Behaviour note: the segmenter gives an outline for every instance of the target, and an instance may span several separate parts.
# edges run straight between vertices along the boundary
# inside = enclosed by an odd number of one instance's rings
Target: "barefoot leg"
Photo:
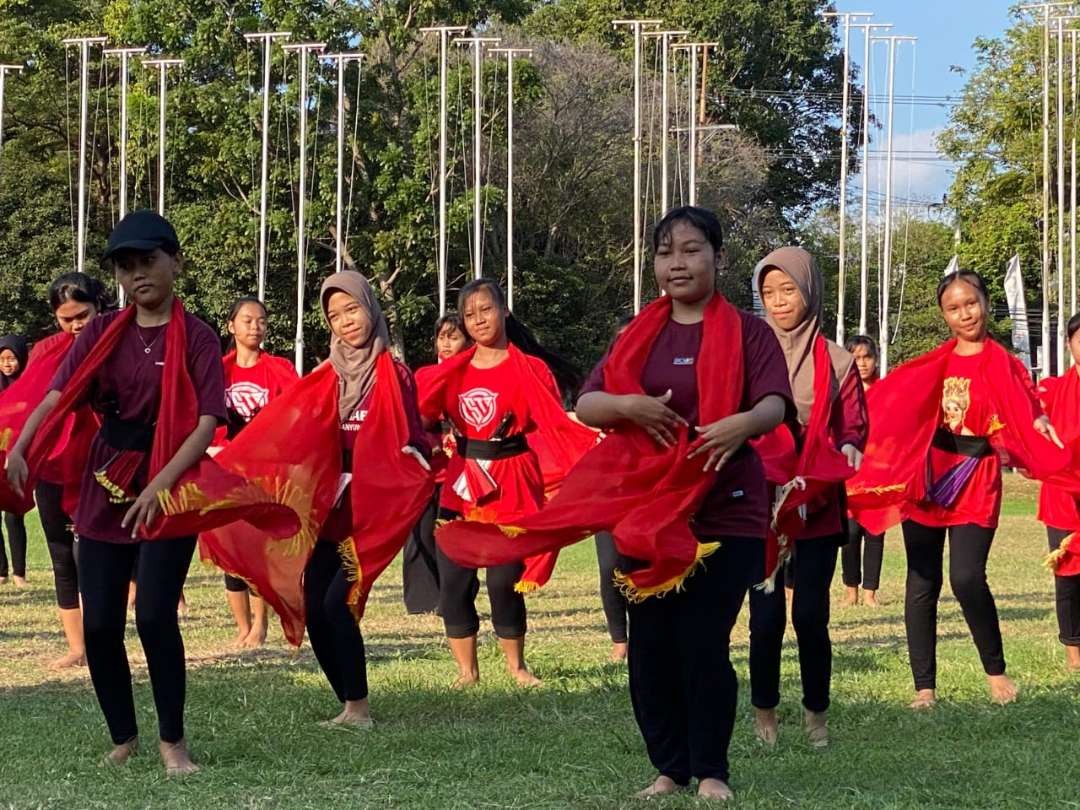
[[[827,722],[827,712],[814,712],[807,710],[805,712],[805,723],[808,741],[813,748],[823,748],[828,746],[829,740]]]
[[[876,590],[864,589],[863,594],[863,605],[871,607],[878,607],[879,603],[876,596]]]
[[[72,609],[62,609],[58,611],[61,623],[68,646],[68,653],[50,664],[50,669],[61,669],[79,666],[85,666],[85,646],[84,642],[81,610],[77,608]]]
[[[848,606],[854,606],[858,604],[859,598],[859,588],[856,586],[847,586],[845,595],[844,604]]]
[[[120,766],[126,764],[129,759],[138,753],[138,737],[134,737],[123,743],[115,745],[113,749],[104,757],[101,763],[101,767],[116,766]]]
[[[237,634],[231,646],[240,647],[251,631],[252,625],[249,595],[247,591],[236,591],[226,590],[228,604],[237,628]]]
[[[697,795],[699,799],[722,801],[726,801],[733,798],[734,794],[730,787],[723,780],[710,778],[700,780]]]
[[[636,797],[640,799],[649,799],[655,796],[661,796],[674,793],[679,790],[680,786],[668,776],[660,775],[650,786],[637,793]]]
[[[628,644],[625,642],[614,642],[609,655],[609,660],[613,662],[620,662],[626,660],[628,652]]]
[[[499,639],[500,646],[503,652],[509,674],[522,686],[541,686],[541,681],[528,670],[525,660],[524,650],[525,646],[525,636],[515,638]]]
[[[247,648],[259,648],[265,643],[267,632],[267,612],[265,600],[251,594],[250,600],[252,611],[251,629],[241,644]]]
[[[753,711],[754,715],[755,733],[756,737],[763,743],[770,746],[775,746],[778,739],[778,718],[775,708],[765,709],[761,709],[754,707]]]
[[[909,708],[916,710],[924,710],[933,707],[936,703],[936,689],[921,689],[916,692],[915,699],[909,704]]]
[[[1001,705],[1004,705],[1015,701],[1018,693],[1018,689],[1012,680],[1007,676],[1003,674],[1001,675],[987,676],[988,685],[992,701]]]
[[[191,757],[186,740],[182,739],[174,744],[163,741],[159,741],[159,750],[166,769],[166,774],[170,777],[183,776],[196,773],[200,770]]]
[[[1080,646],[1074,645],[1066,645],[1065,649],[1068,668],[1073,671],[1080,671]]]
[[[470,686],[477,683],[480,677],[477,656],[477,639],[474,635],[463,638],[449,638],[448,643],[458,669],[458,676],[453,685],[454,689]]]

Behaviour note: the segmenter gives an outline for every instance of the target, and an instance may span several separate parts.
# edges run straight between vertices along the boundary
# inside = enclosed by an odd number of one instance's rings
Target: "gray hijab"
[[[766,320],[772,327],[786,358],[790,383],[800,423],[807,425],[814,398],[814,344],[820,332],[823,280],[821,273],[812,255],[801,247],[790,246],[777,249],[769,254],[754,268],[753,287],[761,296],[761,287],[766,272],[774,268],[785,272],[796,285],[806,305],[806,312],[802,321],[791,330],[783,329],[766,313]],[[831,341],[827,341],[834,376],[832,389],[834,396],[839,390],[839,382],[847,375],[853,363],[851,354]]]
[[[354,347],[332,333],[329,359],[339,377],[339,413],[342,420],[348,420],[375,384],[376,364],[379,355],[387,349],[390,343],[388,326],[380,306],[367,279],[356,271],[343,271],[329,276],[322,284],[320,296],[323,313],[329,325],[328,305],[331,295],[338,291],[344,292],[358,301],[366,311],[373,328],[364,346]]]

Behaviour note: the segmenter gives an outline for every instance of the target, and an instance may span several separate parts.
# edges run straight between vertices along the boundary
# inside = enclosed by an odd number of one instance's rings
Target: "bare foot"
[[[680,786],[667,776],[661,775],[649,786],[636,794],[636,798],[641,799],[650,799],[653,797],[666,795],[674,793],[679,790]]]
[[[725,801],[733,798],[734,794],[730,787],[722,780],[712,778],[700,779],[697,797],[703,799]]]
[[[1008,676],[1004,675],[998,675],[996,676],[987,676],[990,693],[993,702],[1003,705],[1016,701],[1018,690],[1016,686]]]
[[[915,699],[909,704],[909,708],[916,710],[924,710],[932,708],[936,703],[936,689],[921,689],[917,690]]]
[[[83,651],[69,651],[67,654],[55,660],[48,665],[48,669],[53,670],[58,670],[77,667],[81,667],[86,665],[85,654]]]
[[[542,686],[542,681],[531,673],[526,667],[510,670],[510,674],[515,680],[519,686],[531,688]]]
[[[466,689],[477,685],[480,680],[479,672],[461,672],[451,685],[451,689]]]
[[[846,593],[844,601],[844,605],[849,606],[854,606],[858,604],[859,599],[858,597],[859,591],[858,587],[847,586],[846,589]]]
[[[829,744],[829,737],[827,723],[827,712],[814,712],[807,710],[805,712],[805,724],[807,733],[808,741],[813,748],[826,748]]]
[[[23,588],[27,587],[28,583],[26,578],[18,575],[13,575],[12,580],[13,584],[18,588]]]
[[[247,637],[248,633],[241,630],[238,633],[229,644],[229,648],[232,649],[237,650],[242,648]]]
[[[239,646],[248,649],[252,649],[261,648],[265,643],[267,633],[265,629],[253,627],[246,637],[239,642]]]
[[[628,644],[625,642],[614,642],[609,655],[609,660],[613,662],[618,662],[625,661],[628,653]]]
[[[8,576],[4,575],[5,576],[0,576],[0,585],[4,585],[8,583]]]
[[[138,750],[138,738],[134,737],[126,742],[115,746],[103,759],[101,763],[101,767],[117,766],[121,766],[127,763],[130,758],[137,754]]]
[[[159,750],[166,769],[166,775],[170,777],[185,776],[199,772],[199,768],[192,760],[185,740],[181,740],[175,743],[159,742]]]
[[[879,607],[880,605],[876,596],[876,590],[863,590],[863,605],[870,607]]]
[[[778,720],[775,708],[771,709],[761,709],[754,707],[754,713],[755,733],[758,740],[770,747],[777,745],[778,735]]]
[[[1070,671],[1080,671],[1080,646],[1068,645],[1065,648],[1066,652],[1067,666]]]
[[[370,711],[367,699],[356,701],[347,701],[344,710],[336,717],[319,725],[326,727],[345,727],[363,729],[370,729],[375,725],[370,715]]]

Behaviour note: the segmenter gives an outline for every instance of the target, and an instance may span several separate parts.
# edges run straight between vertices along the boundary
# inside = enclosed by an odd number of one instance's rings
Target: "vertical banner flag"
[[[1009,314],[1012,324],[1012,342],[1013,348],[1019,355],[1027,368],[1031,368],[1028,320],[1019,256],[1017,253],[1009,261],[1004,280],[1004,287],[1006,295]]]

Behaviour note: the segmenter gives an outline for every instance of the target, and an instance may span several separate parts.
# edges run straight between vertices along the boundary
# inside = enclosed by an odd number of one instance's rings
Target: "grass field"
[[[96,765],[110,743],[84,669],[56,677],[44,665],[62,651],[46,549],[31,517],[30,589],[0,588],[0,807],[41,808],[323,808],[334,807],[497,808],[602,808],[642,806],[630,796],[654,777],[631,715],[624,666],[607,663],[608,644],[599,604],[594,549],[585,543],[564,554],[551,587],[530,600],[530,663],[546,686],[523,692],[503,673],[493,637],[482,642],[483,685],[465,693],[450,691],[453,669],[436,617],[408,617],[401,604],[399,574],[393,567],[377,585],[364,623],[376,730],[328,730],[316,725],[338,709],[306,645],[297,657],[286,647],[276,626],[266,649],[245,655],[226,651],[232,633],[219,574],[194,565],[187,590],[192,614],[183,627],[189,657],[188,736],[204,772],[182,781],[165,779],[156,751],[153,705],[133,622],[128,631],[144,750],[126,769],[101,769]],[[1046,537],[1033,516],[1033,489],[1012,481],[989,573],[1003,622],[1010,673],[1022,689],[1018,703],[1004,708],[989,704],[979,663],[956,602],[947,591],[941,608],[938,708],[918,715],[905,708],[911,689],[902,625],[903,554],[896,535],[887,544],[880,609],[842,608],[839,570],[834,585],[832,746],[822,752],[810,749],[801,733],[797,659],[790,630],[786,643],[780,745],[768,752],[753,740],[747,689],[740,691],[740,718],[731,750],[734,806],[752,808],[903,808],[1080,807],[1080,676],[1066,673],[1053,615],[1052,578],[1041,566]],[[736,630],[732,652],[743,686],[747,669],[745,613]],[[665,808],[700,806],[691,794],[648,803]]]

